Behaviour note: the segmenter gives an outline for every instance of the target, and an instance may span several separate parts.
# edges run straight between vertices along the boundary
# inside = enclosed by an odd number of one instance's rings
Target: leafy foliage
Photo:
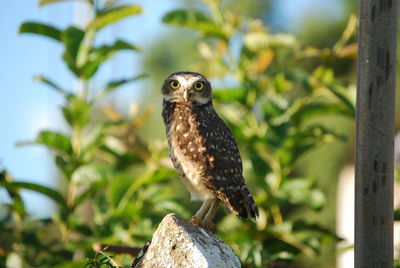
[[[124,40],[115,40],[112,44],[94,45],[97,34],[101,29],[127,17],[139,14],[142,10],[138,5],[123,5],[116,1],[104,1],[103,5],[87,0],[96,15],[84,30],[73,26],[62,29],[36,22],[28,22],[21,25],[20,33],[30,33],[49,38],[59,43],[64,49],[62,57],[66,66],[76,77],[82,89],[76,92],[64,88],[43,75],[35,76],[37,80],[60,94],[64,99],[62,114],[70,129],[66,134],[51,130],[42,130],[34,141],[24,142],[19,145],[38,145],[46,147],[51,153],[63,179],[62,188],[53,189],[40,185],[16,180],[4,170],[0,175],[0,186],[6,190],[11,201],[5,205],[6,214],[0,223],[0,267],[16,259],[26,266],[41,267],[116,267],[129,264],[132,260],[131,256],[118,255],[114,258],[102,251],[94,253],[91,245],[95,242],[141,246],[150,239],[155,228],[166,213],[173,212],[187,218],[191,215],[187,198],[176,193],[173,177],[177,177],[168,157],[166,142],[143,137],[139,131],[151,118],[151,109],[133,109],[133,113],[125,116],[110,106],[98,107],[102,97],[124,85],[147,76],[141,74],[110,81],[95,93],[90,83],[100,67],[116,53],[122,50],[138,53],[139,47]],[[334,63],[354,58],[353,41],[355,29],[355,18],[351,17],[342,37],[332,48],[319,49],[304,45],[291,34],[271,34],[260,20],[244,18],[234,13],[222,12],[220,0],[205,0],[205,9],[194,10],[178,9],[163,16],[163,23],[188,28],[199,34],[198,52],[203,59],[192,67],[213,80],[229,80],[227,88],[215,88],[214,97],[218,111],[229,125],[240,146],[244,162],[244,172],[261,214],[256,224],[241,221],[227,213],[217,215],[218,234],[234,248],[245,267],[282,267],[297,262],[300,257],[315,258],[329,242],[335,242],[340,239],[328,228],[298,216],[303,211],[321,212],[327,200],[314,177],[299,174],[296,169],[299,159],[319,146],[333,140],[346,138],[334,132],[324,121],[324,116],[334,115],[354,119],[353,85],[338,75]],[[48,197],[58,205],[56,213],[50,219],[33,219],[28,216],[20,194],[21,190],[34,191]],[[41,0],[39,4],[43,6],[63,0]]]
[[[218,232],[224,239],[237,250],[243,264],[258,267],[278,267],[296,261],[297,257],[304,255],[312,258],[320,253],[322,248],[330,241],[335,241],[339,239],[333,232],[318,224],[294,217],[297,211],[307,208],[318,212],[324,207],[326,200],[323,192],[317,188],[314,177],[297,177],[296,164],[304,155],[325,143],[337,139],[346,139],[330,129],[320,118],[329,115],[341,115],[353,120],[355,112],[354,86],[345,80],[335,76],[333,61],[341,61],[343,57],[341,52],[353,46],[352,39],[355,33],[356,20],[354,16],[350,18],[345,34],[333,48],[318,49],[301,44],[292,34],[270,34],[260,20],[246,19],[236,14],[221,11],[220,1],[206,0],[206,5],[209,9],[209,13],[199,10],[181,10],[172,11],[164,16],[163,21],[169,24],[189,28],[197,32],[200,38],[198,49],[204,60],[194,67],[209,78],[220,79],[230,79],[233,88],[214,89],[214,96],[218,110],[233,131],[245,160],[244,164],[245,174],[252,189],[261,214],[256,226],[241,222],[231,215],[226,215],[220,220]],[[199,20],[208,26],[200,26]],[[355,54],[347,54],[345,58],[351,57]]]
[[[98,103],[104,95],[123,85],[147,77],[143,74],[110,81],[95,94],[89,83],[100,66],[120,50],[139,51],[137,46],[123,40],[116,40],[113,44],[94,45],[98,30],[127,17],[141,13],[140,6],[130,5],[106,4],[102,7],[88,1],[95,11],[96,15],[84,30],[71,25],[64,29],[58,29],[50,25],[34,22],[27,22],[21,25],[19,33],[28,33],[51,38],[56,41],[64,48],[63,59],[68,68],[76,77],[82,87],[80,91],[74,92],[59,85],[43,75],[35,76],[36,80],[46,85],[64,98],[64,104],[61,108],[63,116],[70,129],[66,134],[50,130],[42,130],[34,141],[23,142],[18,145],[38,145],[46,147],[51,153],[63,179],[62,186],[58,189],[52,189],[42,185],[14,180],[5,170],[0,177],[0,186],[6,190],[11,199],[11,204],[6,206],[7,212],[0,224],[2,245],[1,264],[18,262],[25,266],[40,267],[54,267],[61,263],[68,266],[82,266],[85,258],[90,258],[86,266],[103,267],[118,267],[117,261],[100,251],[93,259],[92,243],[96,241],[106,241],[134,246],[142,245],[149,236],[166,211],[161,209],[143,216],[143,207],[155,208],[159,206],[146,196],[153,194],[152,182],[162,184],[168,174],[172,173],[169,168],[160,166],[160,159],[153,157],[161,152],[162,148],[149,152],[147,143],[138,136],[137,131],[148,117],[148,113],[137,113],[126,119],[113,108],[106,107],[101,111],[103,119],[99,121],[93,116],[98,112]],[[58,205],[57,212],[49,219],[32,219],[27,215],[24,203],[20,195],[20,190],[30,190],[48,197]],[[184,209],[175,202],[170,199],[171,209],[179,208]],[[58,1],[40,1],[42,5]],[[129,257],[125,257],[125,262],[129,261]]]

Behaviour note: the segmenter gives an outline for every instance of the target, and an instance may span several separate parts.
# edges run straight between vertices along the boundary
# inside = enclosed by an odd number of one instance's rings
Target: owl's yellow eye
[[[171,88],[174,89],[178,89],[180,87],[180,83],[176,80],[172,80],[170,83]]]
[[[202,82],[196,82],[194,85],[195,90],[199,91],[203,89],[204,87],[204,83]]]

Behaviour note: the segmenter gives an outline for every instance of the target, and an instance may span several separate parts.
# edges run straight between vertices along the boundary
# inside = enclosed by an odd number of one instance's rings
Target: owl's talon
[[[196,225],[202,225],[202,223],[200,219],[199,219],[195,216],[193,216],[190,220],[190,222]]]
[[[214,224],[210,221],[201,221],[198,217],[194,216],[190,219],[190,221],[191,223],[197,226],[200,226],[204,228],[214,232],[216,228],[215,224]]]

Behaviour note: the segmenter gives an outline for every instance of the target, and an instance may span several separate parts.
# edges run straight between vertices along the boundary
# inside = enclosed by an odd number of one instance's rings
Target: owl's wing
[[[242,173],[242,162],[237,144],[229,128],[217,114],[213,108],[212,111],[207,113],[207,120],[202,120],[200,126],[200,131],[204,139],[207,155],[207,163],[208,187],[214,190],[217,195],[230,210],[241,218],[250,218],[255,219],[259,214],[258,209],[245,183]]]

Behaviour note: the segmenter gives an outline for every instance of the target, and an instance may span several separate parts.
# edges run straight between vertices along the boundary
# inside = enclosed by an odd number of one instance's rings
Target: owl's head
[[[192,72],[177,72],[170,75],[164,82],[161,90],[163,95],[164,100],[171,102],[175,102],[182,103],[189,105],[198,105],[205,104],[211,101],[212,92],[210,83],[205,77],[198,73]]]

